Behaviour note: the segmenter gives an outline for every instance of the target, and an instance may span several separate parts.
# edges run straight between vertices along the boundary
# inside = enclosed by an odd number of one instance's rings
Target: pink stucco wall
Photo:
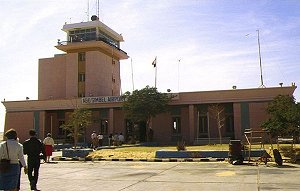
[[[236,139],[240,139],[242,138],[241,125],[241,108],[240,103],[233,103],[234,120],[234,129],[235,137]]]
[[[78,97],[78,53],[68,53],[66,57],[66,98],[71,98]]]
[[[98,51],[91,51],[86,53],[86,82],[85,80],[86,86],[86,96],[106,96],[111,95],[112,89],[112,69],[111,58],[110,58],[103,53],[102,53]]]
[[[114,109],[113,112],[114,117],[113,126],[113,132],[110,133],[116,132],[114,133],[123,133],[121,134],[125,135],[125,124],[124,111],[123,113],[122,109]]]
[[[249,104],[249,109],[250,127],[253,129],[257,129],[255,130],[261,129],[261,125],[263,121],[265,121],[268,117],[268,115],[266,109],[268,105],[268,103],[264,102],[254,102]]]
[[[158,114],[155,118],[154,117],[152,122],[153,136],[153,140],[160,143],[165,144],[171,141],[172,125],[171,121],[171,117],[169,113]]]
[[[33,112],[9,112],[11,113],[6,113],[5,122],[5,131],[12,128],[16,130],[21,143],[25,141],[25,140],[29,138],[29,133],[28,135],[29,130],[33,128]]]
[[[39,100],[50,99],[58,99],[65,98],[66,94],[66,57],[65,55],[58,55],[60,56],[56,56],[53,58],[49,58],[39,59],[39,66],[38,87],[38,98]]]

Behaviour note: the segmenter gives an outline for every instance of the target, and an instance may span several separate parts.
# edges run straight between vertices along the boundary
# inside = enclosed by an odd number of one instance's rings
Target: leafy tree
[[[146,122],[146,132],[150,131],[150,127],[149,127],[151,119],[156,116],[156,115],[167,111],[167,105],[169,101],[171,98],[166,93],[162,93],[158,92],[156,88],[147,86],[146,87],[140,90],[136,90],[132,92],[133,93],[127,92],[122,96],[126,99],[125,100],[123,104],[123,109],[125,110],[125,114],[126,118],[131,120],[134,124],[137,124],[141,122]],[[147,138],[149,141],[149,139],[148,132],[147,134]]]
[[[267,110],[267,111],[270,116],[270,117],[267,121],[263,122],[262,127],[269,131],[270,131],[271,135],[274,136],[294,136],[299,135],[300,129],[300,105],[295,102],[295,98],[287,95],[280,95],[276,97],[275,97],[273,101],[268,105]]]
[[[83,135],[84,131],[84,128],[90,124],[91,124],[91,111],[86,109],[78,108],[71,113],[70,114],[67,123],[62,125],[62,128],[68,132],[69,132],[68,136],[72,137],[74,140],[74,146],[76,149],[78,141],[79,137]]]

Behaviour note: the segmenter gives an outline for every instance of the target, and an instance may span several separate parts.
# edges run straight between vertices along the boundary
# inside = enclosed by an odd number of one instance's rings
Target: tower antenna
[[[100,4],[99,0],[97,0],[97,14],[98,18],[100,18],[99,11]]]
[[[258,39],[258,44],[259,58],[260,69],[260,73],[261,85],[258,87],[262,88],[265,88],[265,86],[263,82],[262,66],[261,59],[260,43],[259,29],[257,29]]]
[[[87,21],[89,21],[89,0],[87,0]]]

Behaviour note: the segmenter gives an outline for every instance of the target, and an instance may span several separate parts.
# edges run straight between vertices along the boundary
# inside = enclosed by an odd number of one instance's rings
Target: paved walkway
[[[68,191],[101,190],[124,191],[138,191],[142,190],[153,191],[190,191],[197,190],[206,191],[204,190],[213,191],[217,190],[224,191],[253,191],[278,190],[282,191],[289,190],[300,190],[300,184],[299,180],[300,174],[300,165],[292,165],[290,164],[279,167],[272,163],[257,166],[251,165],[243,165],[237,166],[231,165],[225,162],[145,162],[98,161],[94,162],[90,161],[86,162],[75,161],[71,162],[60,162],[46,163],[41,165],[38,187],[44,191]],[[26,175],[22,174],[21,186],[21,190],[29,190],[29,183]]]

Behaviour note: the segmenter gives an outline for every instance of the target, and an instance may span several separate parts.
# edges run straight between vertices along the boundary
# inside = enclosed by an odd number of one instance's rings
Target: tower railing
[[[114,44],[110,42],[106,39],[100,36],[95,39],[87,40],[83,38],[79,38],[75,40],[66,41],[62,41],[58,40],[57,45],[68,45],[70,43],[88,42],[91,41],[101,41],[110,46],[126,54],[127,56],[127,52],[124,51]]]

